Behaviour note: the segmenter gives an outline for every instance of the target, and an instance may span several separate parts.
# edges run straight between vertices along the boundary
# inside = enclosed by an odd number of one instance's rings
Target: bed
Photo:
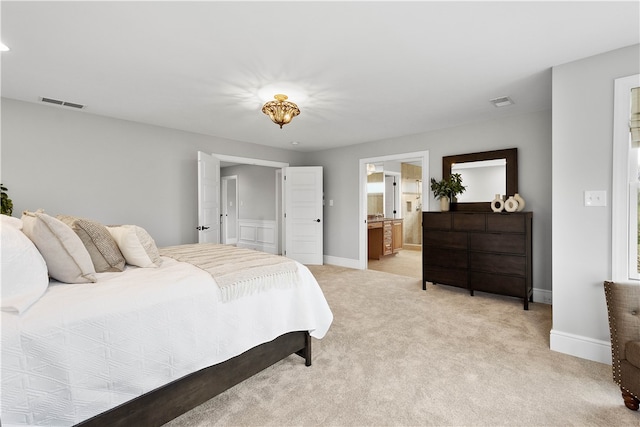
[[[21,223],[3,218],[2,227],[2,412],[2,425],[161,425],[291,354],[302,356],[307,365],[311,365],[311,337],[321,339],[327,332],[333,319],[331,311],[314,277],[304,265],[279,257],[269,260],[272,270],[281,272],[250,278],[247,265],[211,273],[235,257],[248,258],[247,250],[225,247],[224,255],[217,254],[222,245],[184,245],[161,249],[145,260],[157,265],[144,267],[125,262],[120,271],[74,272],[82,283],[49,279],[39,295],[15,295],[16,271],[40,263],[31,250],[32,260],[19,250],[16,258],[9,249],[12,239],[21,239],[16,229],[32,241],[44,260],[49,276],[55,269],[47,254],[51,249],[35,237],[31,219],[23,216]],[[208,250],[221,261],[210,260],[208,267],[183,260],[184,247],[192,254]],[[46,220],[65,233],[62,224],[83,240],[71,224],[42,214],[36,220]],[[228,271],[244,272],[244,287],[230,279]],[[141,227],[130,227],[139,235],[146,235]],[[114,240],[124,249],[127,245],[114,236]]]

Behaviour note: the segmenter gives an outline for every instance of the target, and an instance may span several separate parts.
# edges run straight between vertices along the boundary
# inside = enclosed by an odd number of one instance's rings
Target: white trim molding
[[[239,219],[238,224],[239,229],[237,246],[239,247],[258,250],[270,253],[277,254],[277,229],[275,220],[261,220]]]
[[[550,346],[551,350],[594,361],[611,365],[612,361],[611,350],[611,346],[610,342],[577,335],[559,331],[552,329],[550,333]]]
[[[355,269],[361,269],[359,260],[352,259],[325,255],[323,257],[323,263],[326,264],[343,267]]]
[[[628,195],[630,166],[629,161],[629,119],[631,96],[631,89],[640,86],[640,74],[637,74],[616,79],[614,83],[614,101],[612,187],[611,197],[612,201],[612,254],[612,281],[629,280],[629,258],[628,254],[629,236],[629,199]]]

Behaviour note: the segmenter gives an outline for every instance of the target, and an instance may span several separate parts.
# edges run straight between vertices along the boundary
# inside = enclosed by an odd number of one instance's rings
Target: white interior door
[[[323,167],[315,166],[313,167],[287,167],[283,169],[285,239],[284,255],[305,264],[316,265],[323,265]]]
[[[220,243],[220,160],[209,154],[198,151],[198,243]]]

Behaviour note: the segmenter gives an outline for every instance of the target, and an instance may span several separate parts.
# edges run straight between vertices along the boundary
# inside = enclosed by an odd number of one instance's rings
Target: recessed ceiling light
[[[299,145],[299,142],[297,141],[292,141],[291,144],[294,145]]]
[[[502,97],[495,98],[490,100],[491,103],[496,107],[503,107],[507,106],[512,105],[514,104],[513,100],[510,97],[506,96],[502,96]]]
[[[0,42],[0,52],[5,52],[10,50],[9,47],[4,44],[5,43]]]

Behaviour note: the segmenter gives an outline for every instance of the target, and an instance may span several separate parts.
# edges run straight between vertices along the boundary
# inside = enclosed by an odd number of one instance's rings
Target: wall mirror
[[[507,149],[457,155],[443,157],[443,178],[448,180],[452,173],[460,173],[462,177],[462,182],[467,188],[463,194],[458,196],[457,201],[451,203],[450,210],[455,211],[490,211],[492,202],[496,194],[502,194],[505,198],[518,192],[518,179],[517,148]]]

